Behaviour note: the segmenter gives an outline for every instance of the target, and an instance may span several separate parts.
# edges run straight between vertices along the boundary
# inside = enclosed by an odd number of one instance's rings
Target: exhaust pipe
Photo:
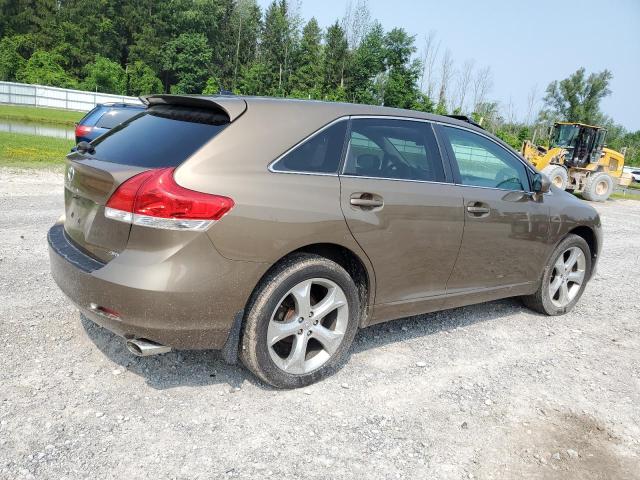
[[[167,353],[171,351],[171,347],[163,345],[144,339],[130,339],[132,340],[127,340],[126,345],[127,349],[133,354],[140,357],[144,357],[149,356]]]

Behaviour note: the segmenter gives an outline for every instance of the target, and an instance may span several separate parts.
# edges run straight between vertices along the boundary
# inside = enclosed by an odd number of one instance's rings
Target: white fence
[[[19,105],[56,108],[80,111],[90,111],[97,103],[122,102],[140,104],[140,100],[136,97],[99,93],[45,86],[0,81],[0,103]]]

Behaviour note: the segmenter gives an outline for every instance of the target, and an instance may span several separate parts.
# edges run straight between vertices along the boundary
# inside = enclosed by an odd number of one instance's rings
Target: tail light
[[[92,127],[90,126],[78,124],[75,129],[75,135],[77,138],[84,137],[90,133],[92,129]]]
[[[105,216],[110,219],[143,226],[174,230],[204,230],[220,219],[234,207],[233,199],[227,197],[193,191],[180,186],[174,180],[174,168],[165,168],[146,171],[129,179],[119,186],[109,199],[105,208]]]

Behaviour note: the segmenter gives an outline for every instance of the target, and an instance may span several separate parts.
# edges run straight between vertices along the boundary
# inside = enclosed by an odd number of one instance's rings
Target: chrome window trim
[[[403,120],[434,124],[465,130],[478,135],[490,141],[516,159],[524,166],[526,170],[533,174],[538,173],[525,161],[519,156],[503,146],[488,135],[471,128],[437,120],[401,116],[387,115],[378,115],[374,114],[368,115],[358,114],[360,115],[347,115],[337,118],[303,139],[283,153],[268,165],[268,170],[273,173],[284,174],[309,175],[368,179],[379,180],[383,180],[450,185],[469,188],[477,188],[507,192],[522,192],[528,194],[533,194],[537,193],[530,190],[517,190],[469,185],[452,182],[442,182],[423,180],[405,179],[348,175],[343,173],[346,166],[344,161],[340,172],[334,173],[313,172],[301,171],[290,171],[278,170],[274,168],[275,164],[289,153],[307,141],[322,133],[326,129],[341,121],[347,121],[355,119],[380,119]],[[440,157],[442,158],[442,153],[440,150]],[[440,149],[439,142],[437,147]]]
[[[314,175],[323,176],[338,176],[339,172],[337,170],[335,173],[302,171],[292,170],[277,170],[274,165],[294,150],[303,144],[319,135],[332,126],[342,121],[349,121],[349,116],[342,116],[325,125],[300,141],[280,155],[268,165],[268,171],[273,173],[292,174]]]
[[[341,178],[365,179],[370,180],[376,180],[395,181],[404,182],[421,183],[445,185],[456,187],[469,188],[474,188],[499,191],[504,192],[519,192],[530,195],[536,193],[531,191],[504,189],[500,188],[458,184],[450,182],[443,182],[423,180],[404,179],[383,177],[362,176],[345,174],[340,174]],[[548,192],[543,195],[553,194],[552,192]]]
[[[404,182],[421,183],[436,184],[454,186],[458,186],[450,182],[443,182],[423,180],[396,178],[381,177],[363,176],[348,174],[340,174],[339,176],[342,178],[367,179],[372,180],[380,180],[393,181]]]

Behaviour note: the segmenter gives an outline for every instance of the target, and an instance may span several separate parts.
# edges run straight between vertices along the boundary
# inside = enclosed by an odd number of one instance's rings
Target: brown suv
[[[160,96],[147,97],[148,109],[68,156],[65,178],[66,215],[49,231],[51,269],[59,286],[89,319],[126,338],[128,348],[137,355],[150,355],[176,349],[222,349],[225,360],[234,361],[237,356],[262,380],[278,387],[299,387],[322,378],[344,362],[357,329],[387,320],[517,295],[535,310],[550,315],[563,314],[576,304],[593,272],[602,245],[600,220],[595,209],[553,186],[504,143],[468,121],[396,109],[336,103],[233,97]]]

